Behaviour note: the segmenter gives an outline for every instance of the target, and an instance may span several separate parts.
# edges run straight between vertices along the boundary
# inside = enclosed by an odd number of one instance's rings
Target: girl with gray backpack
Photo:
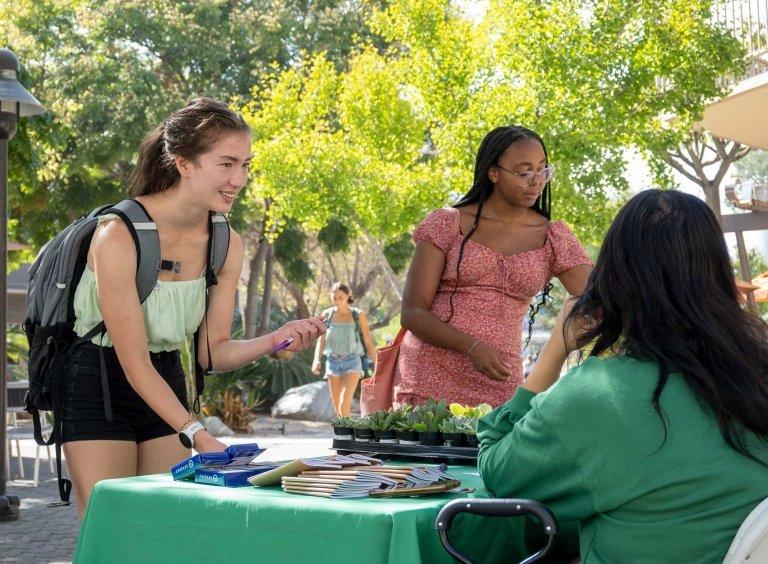
[[[129,200],[81,219],[93,229],[72,253],[72,235],[56,238],[44,248],[31,273],[28,333],[33,350],[30,355],[30,382],[37,381],[37,395],[31,393],[28,402],[32,409],[53,409],[56,421],[53,440],[62,443],[82,516],[94,484],[103,479],[163,472],[190,455],[190,447],[199,452],[223,450],[226,446],[208,433],[202,423],[191,417],[179,347],[194,333],[198,365],[209,367],[201,373],[233,370],[277,349],[302,350],[324,332],[323,317],[289,322],[275,332],[250,340],[230,339],[236,289],[243,265],[243,240],[226,225],[225,216],[246,184],[251,154],[251,133],[242,117],[219,101],[201,96],[171,115],[144,139],[129,187]],[[57,289],[68,293],[68,281],[75,286],[59,306],[60,320],[47,311]],[[67,261],[60,257],[72,256],[71,263],[83,263],[71,280],[53,278],[50,271],[67,272]],[[60,480],[62,501],[69,501],[69,481]],[[154,246],[143,241],[147,231],[156,237]],[[198,374],[197,393],[202,392],[202,378]],[[55,261],[61,261],[61,267],[50,268]]]

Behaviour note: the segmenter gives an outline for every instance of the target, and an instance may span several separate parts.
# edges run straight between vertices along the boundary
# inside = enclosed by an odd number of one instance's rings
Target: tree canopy
[[[649,158],[660,183],[669,185],[669,173],[657,160],[682,140],[708,100],[721,93],[718,78],[740,65],[741,48],[731,36],[710,24],[709,1],[559,0],[493,0],[478,26],[463,17],[448,0],[396,0],[370,14],[369,27],[389,45],[384,50],[362,40],[351,54],[348,69],[339,72],[322,54],[304,54],[296,65],[273,76],[269,84],[255,90],[245,110],[256,134],[253,196],[274,199],[274,221],[287,217],[318,230],[332,217],[369,230],[375,237],[388,242],[417,222],[429,209],[452,201],[470,188],[475,152],[483,135],[497,125],[516,123],[532,128],[542,135],[557,170],[553,199],[554,216],[568,220],[585,243],[598,243],[628,187],[626,149],[635,147]]]
[[[648,158],[660,183],[670,180],[663,156],[682,140],[708,100],[721,94],[718,78],[741,65],[741,49],[734,38],[710,23],[710,0],[491,0],[480,22],[469,21],[449,0],[340,1],[210,0],[204,2],[89,0],[25,0],[0,6],[0,31],[25,65],[23,79],[50,110],[46,115],[23,121],[11,147],[11,236],[37,247],[76,215],[121,195],[142,135],[193,94],[205,92],[243,108],[254,130],[254,172],[248,201],[234,213],[236,222],[257,226],[265,198],[272,201],[269,236],[273,238],[292,220],[302,229],[321,230],[333,219],[348,228],[350,237],[363,233],[385,246],[399,240],[432,208],[454,201],[471,183],[474,154],[484,133],[500,124],[521,123],[542,134],[556,169],[553,204],[554,217],[567,220],[586,244],[598,242],[628,187],[626,148],[636,148]]]

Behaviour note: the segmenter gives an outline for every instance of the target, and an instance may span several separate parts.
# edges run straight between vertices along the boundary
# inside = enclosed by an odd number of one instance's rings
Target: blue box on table
[[[231,464],[243,465],[248,463],[260,454],[266,450],[258,447],[257,443],[251,443],[247,444],[235,445],[229,446],[226,450],[219,452],[210,452],[197,454],[173,466],[171,470],[172,476],[174,480],[190,480],[194,479],[196,470],[203,468],[209,468],[222,467]]]
[[[280,464],[273,464],[265,463],[260,465],[238,464],[234,464],[221,467],[206,468],[202,467],[197,469],[194,475],[194,479],[196,483],[233,487],[250,486],[248,478],[275,468]]]

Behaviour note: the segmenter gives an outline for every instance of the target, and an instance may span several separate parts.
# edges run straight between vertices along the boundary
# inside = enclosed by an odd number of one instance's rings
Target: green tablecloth
[[[463,487],[477,488],[474,494],[444,494],[417,498],[340,500],[283,493],[279,488],[229,488],[173,481],[168,474],[102,481],[95,487],[81,530],[74,562],[79,564],[175,562],[303,562],[343,564],[376,563],[452,563],[439,540],[433,524],[439,510],[449,499],[486,495],[475,467],[451,466],[448,471],[460,479]],[[460,527],[461,516],[451,536],[462,547],[476,545],[481,533],[490,540],[495,536],[487,527]]]

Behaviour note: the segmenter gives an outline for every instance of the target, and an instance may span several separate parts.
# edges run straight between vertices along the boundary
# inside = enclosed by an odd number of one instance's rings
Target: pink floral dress
[[[551,222],[545,244],[540,248],[506,256],[470,239],[465,246],[461,264],[459,285],[453,298],[453,316],[448,323],[457,329],[484,341],[497,349],[514,376],[507,382],[492,380],[477,370],[467,354],[432,346],[408,331],[401,345],[394,385],[395,403],[419,404],[429,397],[471,405],[488,403],[495,407],[507,401],[523,381],[521,350],[522,324],[532,299],[551,279],[578,265],[592,263],[586,252],[564,222]],[[461,242],[464,236],[460,232],[460,211],[455,208],[442,208],[429,214],[413,233],[414,241],[427,241],[440,249],[446,256],[445,267],[431,309],[439,319],[448,320],[450,313],[449,299],[456,286],[456,268]]]

